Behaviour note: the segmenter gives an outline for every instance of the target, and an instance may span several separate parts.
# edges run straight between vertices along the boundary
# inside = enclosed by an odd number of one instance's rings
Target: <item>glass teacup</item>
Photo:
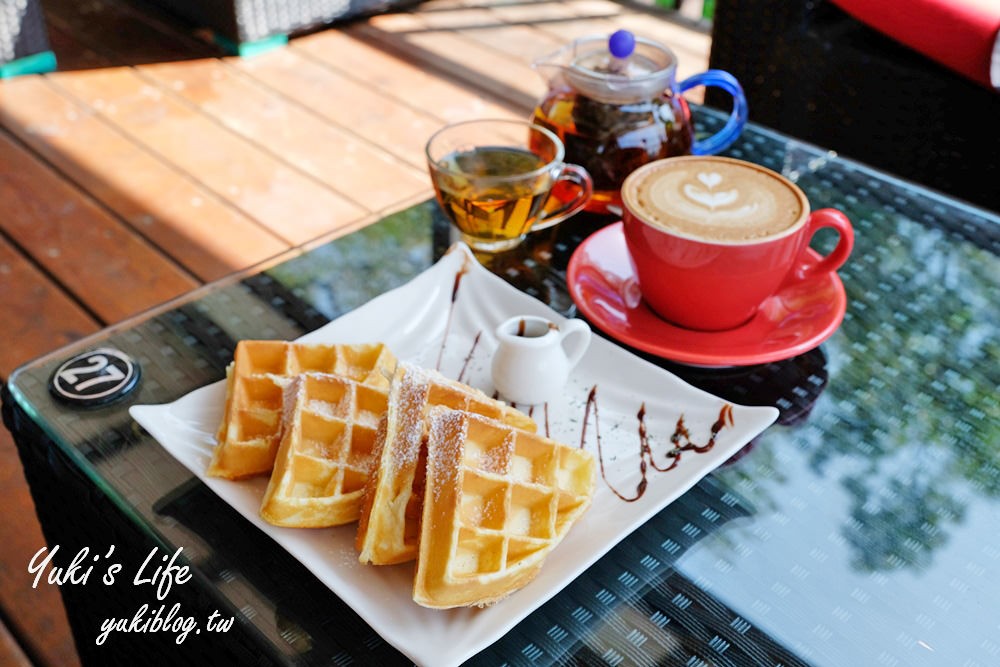
[[[592,179],[582,167],[564,163],[564,146],[556,135],[547,129],[519,120],[473,120],[446,126],[432,136],[426,146],[428,167],[439,203],[466,243],[477,253],[495,253],[516,247],[528,232],[547,228],[564,220],[584,208],[592,195]],[[557,185],[558,201],[547,204]]]

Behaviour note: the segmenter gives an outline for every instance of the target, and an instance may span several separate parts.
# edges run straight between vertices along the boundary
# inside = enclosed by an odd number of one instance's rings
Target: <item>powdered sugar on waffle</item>
[[[454,487],[458,482],[459,467],[450,462],[457,460],[464,437],[466,413],[438,406],[433,408],[430,413],[429,442],[434,444],[428,448],[428,470],[434,470],[436,483],[433,488],[427,487],[437,497],[442,489]]]

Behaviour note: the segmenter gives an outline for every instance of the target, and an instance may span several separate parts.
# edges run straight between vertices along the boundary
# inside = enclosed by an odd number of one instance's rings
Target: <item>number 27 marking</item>
[[[64,370],[61,375],[78,391],[84,391],[93,386],[104,383],[121,381],[126,375],[117,367],[110,364],[107,357],[103,355],[95,355],[89,365],[80,368]],[[100,373],[91,379],[80,381],[80,376]]]

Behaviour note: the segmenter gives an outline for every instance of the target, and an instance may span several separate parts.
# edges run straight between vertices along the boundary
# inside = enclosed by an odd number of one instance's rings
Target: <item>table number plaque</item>
[[[83,353],[71,358],[56,369],[50,380],[50,390],[55,397],[64,402],[83,407],[92,407],[105,405],[121,398],[128,394],[137,386],[140,376],[140,367],[133,359],[121,351],[111,348],[97,348]]]

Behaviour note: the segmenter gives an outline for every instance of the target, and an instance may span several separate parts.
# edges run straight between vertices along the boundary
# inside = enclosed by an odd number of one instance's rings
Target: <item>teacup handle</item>
[[[567,358],[568,368],[572,369],[580,360],[588,348],[592,335],[591,329],[584,321],[577,319],[568,319],[559,325],[562,346]]]
[[[748,107],[744,92],[738,80],[732,75],[722,70],[712,69],[702,73],[694,75],[680,82],[678,88],[680,92],[699,86],[711,86],[721,88],[733,97],[733,108],[725,126],[718,132],[704,139],[695,141],[692,146],[691,151],[693,155],[710,155],[715,154],[729,147],[739,136],[748,119]]]
[[[809,247],[809,241],[819,229],[826,227],[835,229],[839,235],[839,240],[835,248],[818,263],[799,262],[795,270],[794,277],[799,281],[815,276],[833,272],[840,268],[847,260],[853,248],[854,240],[854,231],[851,222],[841,211],[830,208],[816,210],[811,213],[807,224],[809,228],[806,241],[802,249],[802,258]]]
[[[563,164],[562,168],[553,185],[553,191],[560,182],[566,182],[574,184],[577,190],[576,195],[567,202],[546,213],[531,226],[531,232],[548,228],[562,221],[578,212],[586,206],[593,194],[593,182],[589,174],[584,168],[574,164]]]

